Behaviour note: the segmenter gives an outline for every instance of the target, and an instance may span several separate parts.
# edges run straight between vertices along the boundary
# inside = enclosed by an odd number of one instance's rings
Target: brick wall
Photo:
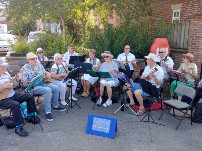
[[[173,21],[172,20],[172,16],[173,10],[171,9],[171,5],[173,5],[177,4],[182,3],[182,6],[180,12],[180,21],[182,21],[189,20],[191,15],[202,14],[202,0],[152,0],[154,1],[152,5],[153,10],[152,12],[152,16],[158,18],[160,17],[164,19],[169,22]]]

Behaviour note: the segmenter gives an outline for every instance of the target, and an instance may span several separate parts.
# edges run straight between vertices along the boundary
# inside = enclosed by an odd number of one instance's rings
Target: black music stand
[[[87,63],[76,61],[74,63],[74,67],[79,68],[78,72],[79,70],[79,73],[87,73],[87,71],[92,71],[92,69],[93,65],[91,63]],[[81,95],[84,91],[81,91],[81,93],[78,99],[80,99]]]
[[[72,108],[76,105],[81,109],[81,108],[78,104],[77,102],[72,99],[72,89],[73,83],[72,85],[72,80],[76,75],[78,71],[79,68],[75,69],[73,71],[69,72],[68,76],[64,79],[64,82],[66,82],[69,78],[71,82],[71,84],[66,86],[70,87],[70,98],[66,106],[68,105],[67,112],[68,112],[69,107]],[[73,107],[72,102],[76,103],[75,104]]]
[[[70,56],[69,64],[75,64],[75,61],[82,62],[86,61],[85,60],[85,55],[80,55],[82,56]]]
[[[43,66],[46,71],[47,71],[51,68],[54,63],[54,61],[49,60],[47,61],[42,61],[40,62]]]
[[[109,72],[104,72],[98,71],[100,72],[94,71],[87,71],[88,74],[93,77],[98,77],[99,78],[99,82],[101,78],[111,78],[111,74],[110,76]],[[99,84],[99,95],[98,95],[94,105],[93,109],[93,111],[95,107],[98,100],[100,96],[100,82]]]
[[[42,73],[44,74],[41,74],[38,76],[32,79],[31,83],[30,83],[26,89],[25,89],[23,93],[30,92],[31,92],[32,88],[33,90],[33,94],[34,92],[34,87],[39,84],[40,81],[41,83],[42,79],[46,73]],[[26,125],[29,120],[33,117],[34,117],[34,122],[36,118],[37,120],[38,118],[38,123],[42,130],[43,130],[43,127],[41,126],[39,118],[35,115],[35,113],[33,113],[33,114],[22,126],[23,128],[25,124]],[[35,123],[34,124],[35,126]]]

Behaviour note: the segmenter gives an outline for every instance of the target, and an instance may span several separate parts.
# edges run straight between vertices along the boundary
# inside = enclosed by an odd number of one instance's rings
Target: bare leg
[[[182,100],[182,96],[178,96],[178,100],[182,101],[180,100]]]
[[[81,80],[84,92],[86,92],[86,80]]]
[[[106,85],[107,89],[108,99],[111,100],[112,96],[112,90],[111,86],[107,83]]]
[[[127,92],[127,96],[128,95],[130,100],[130,104],[134,105],[135,103],[134,104],[133,94],[130,88]]]
[[[143,109],[144,108],[143,103],[142,92],[139,88],[138,90],[135,90],[134,93],[136,98],[139,103],[141,109]]]
[[[102,96],[104,91],[104,86],[101,82],[100,87],[100,96]]]
[[[84,92],[87,92],[89,94],[90,87],[91,83],[87,80],[85,81],[86,83],[86,91]]]

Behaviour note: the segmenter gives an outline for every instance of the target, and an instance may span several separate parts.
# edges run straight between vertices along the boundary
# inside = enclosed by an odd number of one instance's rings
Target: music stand
[[[99,82],[101,78],[111,78],[111,74],[110,76],[109,72],[104,72],[98,71],[100,72],[94,71],[87,71],[88,74],[93,77],[98,77],[99,78]],[[93,110],[94,110],[96,104],[98,99],[99,99],[100,95],[100,82],[99,83],[99,95],[98,95],[94,105]]]
[[[82,56],[70,56],[69,64],[74,64],[76,62],[74,61],[84,62],[85,60],[85,55],[80,55]]]
[[[68,76],[64,79],[64,83],[65,82],[69,79],[70,79],[71,83],[70,85],[66,85],[70,87],[70,98],[68,104],[67,102],[68,107],[67,112],[68,112],[69,107],[72,108],[76,105],[81,109],[81,108],[78,104],[77,102],[72,99],[72,89],[73,83],[72,85],[72,80],[75,76],[78,71],[79,68],[75,69],[73,71],[69,72]],[[75,104],[73,107],[72,102],[76,103]]]
[[[37,86],[39,83],[40,81],[41,83],[42,79],[46,73],[42,73],[44,74],[41,74],[38,76],[32,79],[31,83],[30,83],[24,91],[23,93],[30,92],[31,92],[32,88],[33,90],[35,86]],[[23,128],[25,124],[26,125],[29,120],[33,117],[34,117],[34,122],[36,118],[37,119],[38,119],[39,122],[38,123],[42,130],[43,130],[43,127],[41,125],[38,116],[37,118],[35,113],[33,113],[33,115],[27,120],[26,121],[22,126]],[[33,91],[34,94],[34,89]],[[35,123],[34,124],[35,126]]]
[[[124,101],[122,105],[121,103],[121,106],[112,114],[114,115],[123,107],[126,105],[136,116],[137,114],[128,104],[126,97],[126,92],[130,89],[126,88],[127,89],[123,90],[124,97]],[[117,74],[119,79],[120,80],[126,83],[125,84],[127,83],[130,84],[130,85],[132,89],[132,84],[128,77],[126,77],[128,76],[120,72],[116,71]]]
[[[49,61],[42,61],[40,62],[43,66],[46,71],[48,71],[48,69],[50,69],[54,63],[54,61],[47,60]]]
[[[74,64],[75,67],[80,69],[78,70],[79,72],[80,73],[84,73],[84,75],[83,75],[84,77],[86,72],[87,74],[87,71],[91,71],[93,66],[91,63],[87,63],[75,61]],[[80,99],[81,95],[84,91],[81,91],[80,95],[78,99]],[[84,83],[85,85],[85,81],[84,79]]]

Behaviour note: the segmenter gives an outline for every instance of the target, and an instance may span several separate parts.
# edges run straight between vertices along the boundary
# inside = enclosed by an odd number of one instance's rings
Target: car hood
[[[9,45],[9,42],[7,41],[0,41],[0,45]]]

